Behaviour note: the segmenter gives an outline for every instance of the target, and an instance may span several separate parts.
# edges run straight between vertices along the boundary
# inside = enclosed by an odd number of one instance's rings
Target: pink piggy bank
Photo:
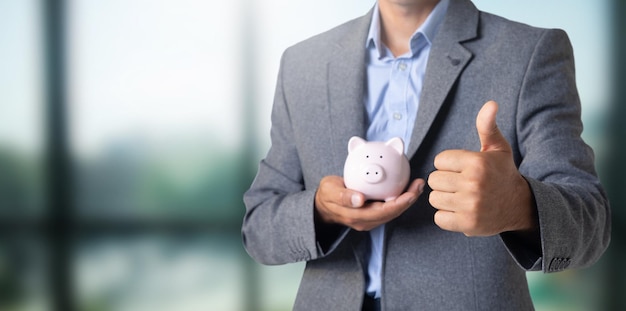
[[[404,143],[401,138],[396,137],[391,139],[386,142],[368,142],[361,138],[355,136],[350,139],[348,143],[348,149],[349,153],[344,166],[344,181],[346,188],[358,191],[364,194],[366,200],[382,200],[386,201],[394,199],[402,193],[409,181],[410,167],[408,159],[404,154]]]

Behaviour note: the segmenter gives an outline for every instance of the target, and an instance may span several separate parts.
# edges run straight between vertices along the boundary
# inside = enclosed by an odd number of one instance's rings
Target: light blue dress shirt
[[[442,0],[437,5],[423,24],[412,36],[410,40],[410,50],[406,54],[395,57],[380,39],[380,18],[378,5],[375,6],[366,44],[368,50],[367,69],[367,92],[365,98],[365,104],[369,123],[366,140],[371,141],[385,141],[396,136],[402,138],[405,143],[405,153],[408,146],[418,112],[420,96],[430,48],[438,29],[442,22],[447,10],[449,0]],[[367,293],[376,298],[381,298],[381,280],[385,226],[382,225],[370,231],[371,245],[368,261],[368,278]]]

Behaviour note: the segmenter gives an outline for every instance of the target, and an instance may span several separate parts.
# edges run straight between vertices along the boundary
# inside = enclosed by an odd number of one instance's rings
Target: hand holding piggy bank
[[[344,181],[346,188],[358,191],[364,194],[366,200],[379,200],[388,201],[394,199],[401,194],[409,181],[410,169],[409,161],[404,154],[404,144],[401,138],[396,137],[391,139],[386,142],[368,142],[361,138],[355,136],[350,139],[348,143],[348,149],[349,153],[344,166]]]

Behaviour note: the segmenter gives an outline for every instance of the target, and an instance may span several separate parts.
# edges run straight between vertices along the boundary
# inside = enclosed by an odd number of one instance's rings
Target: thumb
[[[487,101],[478,113],[476,120],[476,127],[479,137],[481,145],[481,152],[490,151],[510,151],[511,148],[504,136],[501,133],[496,123],[496,117],[498,110],[498,104],[494,101]]]

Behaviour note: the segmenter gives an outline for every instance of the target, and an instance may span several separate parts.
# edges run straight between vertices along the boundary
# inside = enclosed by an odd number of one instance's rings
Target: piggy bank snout
[[[361,171],[362,178],[367,182],[370,183],[377,183],[381,182],[384,178],[384,174],[385,174],[383,167],[379,165],[370,163],[362,166]]]

